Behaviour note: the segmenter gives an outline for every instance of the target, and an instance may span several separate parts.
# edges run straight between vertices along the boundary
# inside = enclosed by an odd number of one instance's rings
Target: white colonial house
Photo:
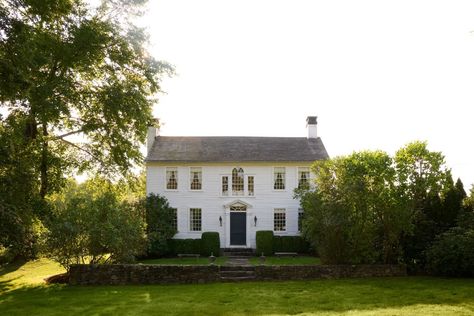
[[[273,230],[276,235],[299,235],[302,212],[298,200],[294,200],[294,189],[310,180],[310,166],[314,161],[329,158],[321,139],[317,135],[317,117],[308,117],[307,121],[308,137],[181,137],[159,136],[157,128],[150,127],[148,133],[146,166],[147,180],[146,184],[147,194],[155,193],[166,197],[176,213],[176,227],[178,232],[174,238],[200,238],[202,232],[209,231],[219,232],[221,248],[243,247],[256,248],[255,236],[257,230]]]

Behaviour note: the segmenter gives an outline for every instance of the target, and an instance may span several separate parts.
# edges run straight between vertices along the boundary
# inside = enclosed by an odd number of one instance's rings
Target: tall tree
[[[172,74],[172,67],[152,58],[145,49],[146,37],[143,32],[132,24],[146,1],[140,0],[104,0],[97,8],[81,0],[1,0],[0,5],[0,106],[7,110],[9,118],[23,122],[17,126],[23,129],[23,140],[11,145],[19,151],[25,144],[38,154],[32,158],[39,181],[39,195],[43,198],[56,187],[55,181],[68,171],[96,169],[107,172],[126,174],[132,165],[142,162],[139,146],[145,139],[147,127],[152,123],[151,111],[155,94],[160,91],[159,81],[163,74]]]

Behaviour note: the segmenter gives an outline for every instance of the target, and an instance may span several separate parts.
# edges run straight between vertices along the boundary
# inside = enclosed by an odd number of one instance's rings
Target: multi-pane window
[[[223,196],[227,196],[228,195],[229,185],[228,180],[228,176],[223,176],[222,179],[222,194]]]
[[[301,232],[302,230],[302,222],[304,214],[303,210],[301,207],[298,211],[298,231]]]
[[[176,208],[172,208],[172,213],[173,211],[172,216],[173,216],[172,219],[172,226],[173,228],[177,233],[178,229],[178,224],[177,226],[178,221],[177,214],[177,210]]]
[[[171,190],[175,190],[178,188],[177,173],[177,168],[166,168],[166,189]]]
[[[190,168],[190,178],[191,182],[190,187],[191,190],[201,190],[202,188],[202,169],[199,167],[192,167],[194,168]]]
[[[232,191],[233,195],[243,195],[244,193],[244,172],[242,168],[234,168],[232,171]]]
[[[274,231],[286,231],[286,213],[284,208],[276,208],[278,209],[274,209]]]
[[[298,168],[298,188],[304,188],[308,186],[309,185],[309,181],[310,175],[309,168],[305,167],[301,167],[303,168]]]
[[[254,194],[254,177],[252,176],[248,176],[247,180],[248,182],[248,194],[249,196],[253,196]]]
[[[285,168],[283,167],[275,167],[274,170],[274,189],[277,190],[284,190],[285,188]]]
[[[200,208],[191,208],[190,211],[190,231],[201,231],[202,227],[201,214],[202,213]]]

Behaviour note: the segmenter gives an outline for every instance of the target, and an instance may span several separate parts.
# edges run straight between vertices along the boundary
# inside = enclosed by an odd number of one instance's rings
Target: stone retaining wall
[[[349,278],[372,277],[407,276],[406,266],[400,265],[303,265],[295,266],[283,265],[281,266],[256,266],[256,277],[260,280],[297,280],[320,279]]]
[[[113,285],[136,284],[165,284],[206,283],[215,282],[219,280],[219,267],[208,265],[153,265],[131,264],[114,264],[112,265],[72,265],[70,268],[69,283],[73,285]]]
[[[219,266],[203,265],[148,265],[140,264],[122,265],[72,265],[70,269],[69,283],[73,285],[113,285],[136,284],[175,284],[220,282]],[[298,266],[255,266],[255,281],[285,280],[304,280],[361,277],[374,277],[403,276],[407,275],[406,267],[402,265],[302,265]]]

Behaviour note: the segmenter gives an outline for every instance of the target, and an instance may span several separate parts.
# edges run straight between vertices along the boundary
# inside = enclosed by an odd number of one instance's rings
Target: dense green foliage
[[[256,234],[256,252],[257,256],[263,255],[268,256],[272,255],[274,253],[273,244],[273,238],[274,236],[273,231],[257,231]]]
[[[0,268],[0,309],[3,315],[84,315],[88,314],[105,315],[248,315],[336,315],[347,314],[356,316],[367,315],[470,315],[474,309],[474,281],[463,279],[445,279],[421,277],[324,280],[283,282],[263,282],[223,283],[188,285],[94,286],[47,286],[42,283],[45,277],[59,272],[56,266],[52,267],[46,266],[44,260],[10,267]]]
[[[412,213],[413,232],[403,235],[401,241],[403,248],[403,261],[408,264],[409,269],[413,271],[424,270],[426,261],[425,255],[427,250],[435,240],[438,235],[455,226],[458,216],[464,212],[463,200],[466,196],[462,183],[459,178],[455,185],[449,170],[445,164],[445,159],[441,152],[428,151],[426,142],[413,142],[398,150],[394,157],[400,188],[410,197]]]
[[[73,182],[69,183],[63,191],[51,196],[52,215],[46,222],[48,230],[46,238],[47,255],[68,269],[71,264],[84,263],[125,263],[134,261],[135,256],[145,252],[145,224],[136,206],[122,197],[116,192],[123,187],[114,185],[103,179],[93,179],[79,185]]]
[[[273,252],[287,252],[306,253],[310,253],[310,245],[303,237],[299,236],[273,236]]]
[[[188,239],[172,239],[170,242],[170,250],[171,254],[175,255],[180,254],[201,254],[202,250],[202,242],[201,238],[192,239],[190,238]]]
[[[212,254],[217,257],[220,255],[220,242],[219,233],[217,232],[203,232],[201,238],[202,242],[202,246],[201,253],[204,256],[209,256]]]
[[[313,167],[313,171],[316,175],[315,182],[317,189],[298,191],[305,214],[303,225],[304,234],[316,247],[324,263],[394,263],[402,261],[408,264],[411,271],[416,271],[425,268],[427,250],[439,235],[456,226],[462,216],[472,211],[461,181],[454,182],[441,153],[429,151],[425,142],[413,142],[400,149],[393,158],[382,152],[360,152],[347,156],[316,162]],[[443,238],[444,246],[455,240],[453,236]]]
[[[171,251],[169,241],[177,232],[173,226],[174,218],[174,213],[166,198],[155,194],[149,194],[141,203],[145,213],[147,228],[146,228],[148,243],[148,255],[152,257],[157,257],[165,255]]]
[[[454,227],[437,237],[436,241],[432,245],[426,252],[428,270],[436,275],[462,277],[474,277],[474,229],[470,229],[466,230],[459,227]]]
[[[58,191],[65,185],[65,178],[75,173],[92,171],[110,175],[126,175],[133,167],[144,162],[139,147],[146,138],[147,125],[156,124],[152,119],[151,109],[160,90],[160,77],[172,73],[172,67],[153,59],[145,48],[147,38],[143,31],[132,24],[141,11],[145,0],[105,0],[101,1],[63,0],[20,1],[0,1],[0,107],[4,116],[0,116],[0,245],[24,257],[34,256],[37,232],[35,227],[43,221],[49,209],[43,200],[50,194]]]
[[[380,262],[389,263],[396,262],[400,253],[400,246],[399,242],[401,234],[411,230],[409,201],[407,197],[401,193],[395,185],[396,179],[392,159],[383,151],[353,153],[349,156],[316,162],[313,166],[313,171],[317,176],[315,180],[317,189],[300,193],[302,205],[305,211],[305,218],[303,222],[303,231],[306,237],[313,243],[324,263],[340,264],[347,263],[369,263]]]

